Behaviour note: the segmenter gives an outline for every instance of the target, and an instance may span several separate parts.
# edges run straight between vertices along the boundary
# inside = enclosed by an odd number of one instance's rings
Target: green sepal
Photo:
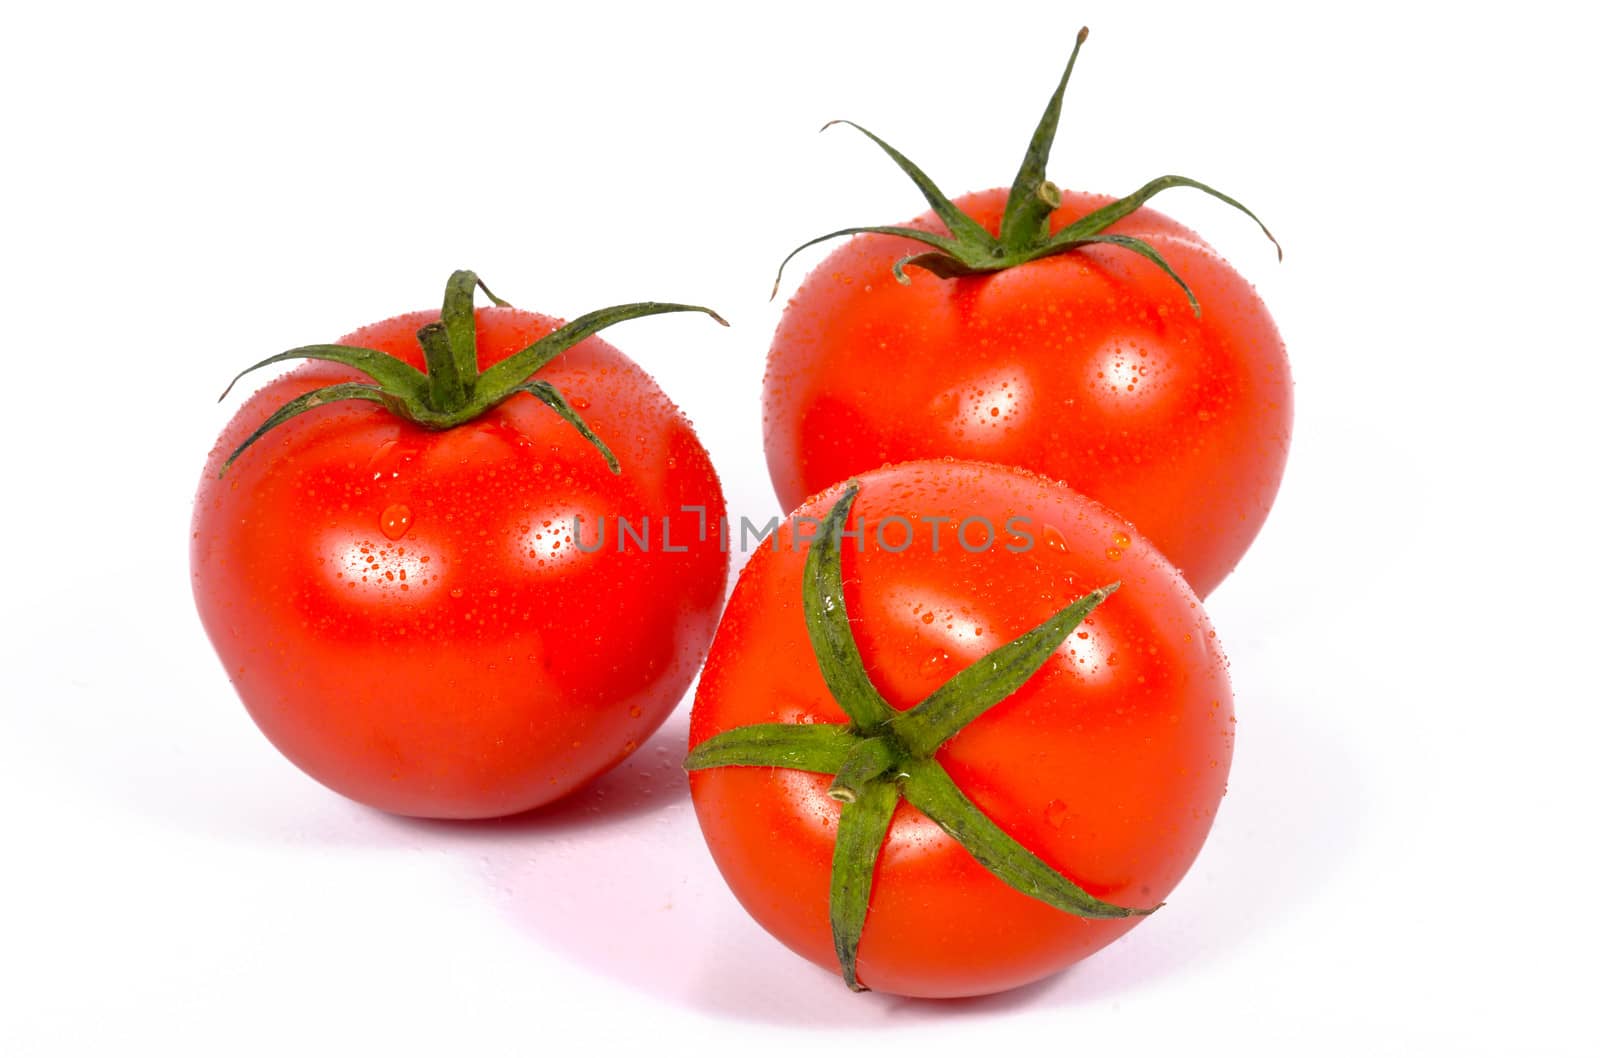
[[[540,400],[576,429],[579,434],[597,449],[613,474],[620,474],[620,465],[611,449],[589,426],[586,422],[550,382],[540,379],[535,379],[516,387],[515,391],[526,392]]]
[[[1201,315],[1200,306],[1190,287],[1153,246],[1141,239],[1120,234],[1082,236],[1069,243],[1052,242],[1046,249],[1031,252],[1019,260],[1008,259],[1000,261],[986,260],[971,264],[941,253],[926,253],[909,255],[895,262],[892,271],[896,279],[903,284],[908,282],[903,268],[916,266],[945,279],[994,273],[1024,262],[1064,255],[1088,244],[1108,244],[1133,252],[1151,261],[1182,289],[1196,317]]]
[[[616,323],[653,315],[680,312],[697,312],[706,314],[723,326],[728,322],[711,309],[700,306],[672,303],[644,302],[611,306],[582,315],[523,349],[485,370],[478,378],[477,399],[496,403],[517,390],[518,386],[557,357],[581,341]]]
[[[775,298],[779,289],[784,270],[792,259],[807,248],[832,239],[849,235],[866,234],[880,234],[912,239],[934,247],[938,252],[928,256],[949,256],[959,252],[959,245],[951,238],[912,228],[900,226],[867,226],[841,229],[809,240],[792,250],[782,261],[773,285],[770,297]],[[895,278],[903,284],[909,281],[899,267],[908,261],[903,260],[895,265]]]
[[[909,285],[910,279],[904,270],[908,267],[918,267],[928,271],[942,278],[950,278],[959,273],[946,270],[946,263],[955,261],[949,255],[938,252],[926,252],[907,255],[896,260],[891,268],[891,272],[896,281],[902,285]]]
[[[856,976],[857,952],[867,916],[876,865],[899,799],[899,792],[893,779],[877,779],[867,784],[855,800],[843,804],[839,816],[830,878],[829,919],[836,954],[844,981],[853,992],[868,991]]]
[[[1050,240],[1048,245],[1066,247],[1102,232],[1108,227],[1130,215],[1161,191],[1177,187],[1187,187],[1200,190],[1242,212],[1256,223],[1274,246],[1281,262],[1283,254],[1281,245],[1259,217],[1237,200],[1204,184],[1186,177],[1170,174],[1152,180],[1131,194],[1092,211],[1059,231]]]
[[[1088,35],[1087,26],[1079,30],[1065,70],[1036,127],[1009,193],[1001,221],[999,243],[1011,253],[1019,253],[1037,245],[1048,232],[1049,215],[1060,203],[1060,193],[1046,179],[1046,169],[1058,128],[1063,98],[1080,50]],[[1054,194],[1040,194],[1047,186]]]
[[[1021,845],[971,802],[937,762],[923,758],[906,761],[900,787],[906,799],[943,829],[991,873],[1016,890],[1065,912],[1085,918],[1116,919],[1146,915],[1155,910],[1124,907],[1097,899]]]
[[[809,546],[803,574],[803,608],[808,635],[821,673],[830,692],[857,730],[865,730],[888,720],[895,713],[869,678],[850,626],[844,595],[841,548],[843,527],[860,484],[852,479],[833,506]]]
[[[224,461],[218,473],[219,478],[243,452],[273,428],[299,415],[327,404],[347,400],[366,400],[392,407],[392,398],[377,387],[366,383],[346,382],[319,388],[300,395],[281,406],[248,436]]]
[[[1191,288],[1155,248],[1143,240],[1129,236],[1117,234],[1105,234],[1083,238],[1071,245],[1075,247],[1090,244],[1107,244],[1128,250],[1152,262],[1182,289],[1196,318],[1201,318],[1201,307]]]
[[[248,367],[236,375],[218,398],[219,402],[227,397],[238,381],[248,374],[276,363],[296,359],[311,359],[335,363],[352,368],[366,375],[386,390],[420,398],[428,383],[426,375],[390,354],[367,348],[333,344],[318,344],[299,347],[268,357]]]
[[[915,707],[894,717],[889,726],[911,754],[925,758],[974,720],[1018,691],[1042,666],[1088,615],[1117,589],[1120,583],[1112,583],[1077,599],[1029,632],[987,654],[952,677]]]
[[[823,131],[836,125],[843,124],[855,129],[876,143],[915,184],[932,210],[946,226],[952,238],[958,242],[987,250],[996,247],[996,240],[985,228],[957,207],[939,188],[931,178],[912,161],[882,139],[857,123],[843,119],[836,119],[823,126]]]
[[[837,774],[857,739],[844,724],[808,724],[764,723],[730,729],[699,743],[689,753],[682,766],[688,771],[729,766],[777,767],[826,774]]]

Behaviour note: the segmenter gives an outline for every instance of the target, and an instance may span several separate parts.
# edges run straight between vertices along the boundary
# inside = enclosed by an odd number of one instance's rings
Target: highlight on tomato
[[[1234,717],[1226,664],[1196,595],[1168,561],[1121,517],[1056,482],[1020,469],[957,461],[924,461],[874,470],[807,501],[743,569],[712,646],[694,701],[687,764],[698,821],[717,866],[741,903],[762,926],[799,955],[842,974],[848,986],[928,998],[1003,991],[1053,974],[1112,942],[1161,906],[1196,858],[1224,792],[1233,747]]]
[[[1291,433],[1292,385],[1284,343],[1265,306],[1250,285],[1195,233],[1145,205],[1163,190],[1186,187],[1211,195],[1261,222],[1237,200],[1186,176],[1161,176],[1121,199],[1062,189],[1045,177],[1065,89],[1088,30],[1082,30],[1009,188],[975,192],[951,201],[921,169],[885,141],[850,121],[912,179],[931,210],[903,226],[850,226],[800,246],[855,235],[814,268],[786,307],[769,352],[764,388],[765,451],[775,491],[786,510],[821,488],[885,463],[946,456],[1023,466],[1060,480],[1126,516],[1180,568],[1200,596],[1208,595],[1236,565],[1266,520],[1284,471]]]
[[[466,270],[448,281],[442,310],[410,313],[363,328],[333,345],[307,345],[263,360],[248,371],[296,358],[311,361],[264,386],[243,404],[210,453],[194,505],[191,548],[192,587],[203,625],[249,714],[278,749],[313,778],[350,798],[389,812],[428,817],[493,817],[553,801],[622,760],[652,733],[686,692],[713,635],[729,567],[718,533],[726,508],[716,472],[686,418],[638,365],[594,334],[617,322],[660,313],[711,310],[652,301],[604,308],[567,322],[509,306]],[[493,305],[474,308],[479,288]]]

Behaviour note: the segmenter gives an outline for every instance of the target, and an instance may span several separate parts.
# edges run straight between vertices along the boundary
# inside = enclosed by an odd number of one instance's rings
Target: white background
[[[1596,688],[1595,397],[1594,20],[1577,5],[1018,4],[544,5],[277,3],[260,5],[34,4],[7,14],[1,77],[4,343],[0,796],[0,1051],[9,1054],[578,1054],[612,1041],[792,1052],[857,1044],[967,1054],[1040,1044],[1054,1053],[1594,1053]],[[847,224],[900,222],[923,209],[910,184],[863,138],[821,122],[848,115],[886,136],[955,192],[1007,183],[1080,22],[1095,31],[1074,76],[1051,175],[1061,185],[1124,193],[1163,171],[1191,174],[1248,201],[1285,243],[1281,266],[1248,221],[1196,193],[1171,192],[1157,206],[1200,230],[1261,289],[1288,341],[1298,384],[1295,445],[1280,502],[1257,545],[1210,606],[1231,655],[1240,722],[1234,777],[1211,842],[1165,912],[1067,974],[1011,995],[941,1005],[854,994],[769,939],[736,905],[703,850],[679,771],[685,711],[621,770],[551,811],[499,824],[436,825],[382,817],[324,791],[276,756],[239,707],[194,617],[186,573],[189,506],[204,454],[234,405],[212,403],[232,371],[260,356],[437,301],[449,269],[471,266],[514,303],[562,315],[638,298],[701,301],[730,317],[727,332],[690,316],[626,323],[607,336],[652,371],[700,427],[736,511],[776,514],[758,441],[761,364],[780,307],[765,300],[777,260],[803,238]]]

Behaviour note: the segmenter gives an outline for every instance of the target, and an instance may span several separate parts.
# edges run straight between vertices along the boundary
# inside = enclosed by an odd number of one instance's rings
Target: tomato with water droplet
[[[275,745],[312,777],[354,799],[394,813],[434,817],[489,817],[519,812],[558,798],[622,760],[662,722],[688,688],[713,634],[729,567],[717,531],[726,511],[717,475],[686,418],[640,367],[600,337],[587,337],[558,356],[535,376],[554,386],[613,449],[622,471],[613,474],[599,451],[544,402],[520,392],[463,425],[428,430],[363,399],[328,404],[297,416],[266,434],[218,476],[225,459],[279,405],[317,388],[362,378],[344,366],[317,362],[297,368],[252,395],[224,431],[204,470],[194,510],[191,558],[193,589],[204,626],[252,717]],[[559,320],[506,306],[476,310],[478,365],[488,368],[556,330]],[[417,331],[441,316],[437,311],[400,316],[356,331],[342,344],[380,350],[420,369],[425,362]],[[650,519],[649,547],[617,548],[617,522],[624,517],[635,528]],[[672,518],[671,551],[660,545],[661,518]]]
[[[904,286],[890,278],[895,261],[927,248],[905,237],[859,234],[814,268],[787,305],[769,353],[764,389],[765,453],[777,497],[787,510],[820,489],[886,463],[950,456],[1026,467],[1057,479],[1124,515],[1179,568],[1203,598],[1233,569],[1265,522],[1285,467],[1292,419],[1291,377],[1284,342],[1255,290],[1195,233],[1146,206],[1106,229],[1111,235],[1136,237],[1155,247],[1192,289],[1202,312],[1197,318],[1179,285],[1148,260],[1118,246],[1088,246],[993,273],[945,278],[911,267]],[[1006,193],[988,190],[955,199],[955,204],[993,234],[998,233]],[[1105,196],[1063,191],[1061,204],[1048,218],[1054,232],[1113,200]],[[930,212],[908,225],[925,232],[946,230]]]
[[[1016,690],[940,745],[933,757],[972,803],[1026,850],[1100,900],[1147,909],[1167,899],[1201,849],[1223,794],[1234,740],[1228,668],[1195,595],[1174,568],[1120,517],[1056,482],[1019,469],[954,461],[905,463],[862,474],[848,526],[861,532],[840,546],[842,602],[866,677],[895,715],[903,715],[963,673],[994,668],[991,656],[1097,586],[1121,584]],[[901,800],[876,858],[859,946],[859,981],[872,990],[938,998],[995,992],[1052,974],[1114,941],[1144,918],[1079,918],[1010,886],[922,811]],[[830,794],[832,775],[782,765],[709,767],[690,773],[697,817],[716,864],[744,907],[783,944],[832,971],[840,965],[830,921],[830,884],[843,805]],[[752,725],[841,725],[850,721],[822,672],[808,629],[802,591],[813,534],[790,519],[742,570],[700,679],[690,726],[691,747]],[[1032,542],[1013,551],[998,540],[989,549],[933,548],[927,519],[976,517],[1026,527]],[[894,518],[911,518],[919,531],[903,551],[886,547],[878,528]],[[796,514],[821,521],[843,489],[809,499]],[[1126,539],[1120,561],[1106,559],[1103,542],[1117,532]],[[1153,918],[1189,915],[1176,899]]]

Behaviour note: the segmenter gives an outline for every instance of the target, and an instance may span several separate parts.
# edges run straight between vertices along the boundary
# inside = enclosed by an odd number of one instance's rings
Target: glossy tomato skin
[[[389,812],[426,817],[492,818],[553,801],[618,762],[657,728],[686,691],[714,631],[728,570],[716,529],[726,512],[719,482],[688,421],[639,367],[609,344],[591,336],[541,370],[613,448],[623,469],[613,476],[596,450],[542,403],[520,394],[466,425],[444,431],[423,430],[368,402],[346,402],[318,408],[270,432],[218,478],[221,460],[278,405],[307,389],[356,377],[336,364],[308,364],[269,384],[245,403],[211,452],[195,501],[191,555],[193,590],[204,626],[254,721],[289,759],[336,792]],[[480,367],[487,367],[555,329],[558,320],[498,306],[477,312]],[[373,325],[342,339],[423,365],[415,331],[439,315],[424,311]],[[617,518],[637,529],[650,518],[649,549],[617,550]],[[572,540],[573,515],[581,515],[582,547]],[[703,507],[708,532],[699,538],[699,515],[683,507]],[[671,515],[671,539],[662,540],[662,515]],[[606,522],[604,546],[596,549],[599,520]]]
[[[1142,208],[1107,230],[1146,239],[1193,288],[1204,313],[1197,321],[1179,287],[1147,260],[1123,249],[1096,245],[985,276],[944,280],[913,267],[908,286],[892,279],[892,263],[923,247],[907,239],[861,235],[838,248],[809,274],[783,315],[769,355],[764,396],[766,455],[775,490],[786,509],[819,489],[884,463],[948,456],[1022,466],[1061,480],[1126,516],[1175,563],[1203,598],[1233,569],[1266,519],[1285,468],[1292,420],[1292,382],[1282,338],[1254,289],[1196,235],[1150,208]],[[1006,195],[991,190],[957,199],[956,204],[996,233]],[[1050,221],[1056,230],[1112,199],[1067,191]],[[912,223],[927,230],[943,230],[930,213]]]
[[[865,551],[847,540],[843,551],[845,600],[868,674],[894,708],[909,708],[962,669],[1094,588],[1119,579],[1122,585],[1016,694],[986,713],[941,748],[937,757],[968,797],[1022,844],[1098,898],[1144,908],[1165,900],[1198,853],[1223,793],[1231,757],[1234,718],[1226,665],[1197,598],[1176,571],[1122,519],[1063,486],[1015,468],[941,460],[906,464],[863,474],[850,521],[865,520]],[[1088,920],[1063,913],[1007,887],[918,811],[901,802],[879,861],[859,954],[860,979],[872,989],[925,998],[1003,991],[1047,976],[1103,947],[1144,919]],[[765,928],[800,955],[837,972],[828,922],[829,872],[839,805],[825,794],[830,777],[782,769],[726,767],[691,773],[694,803],[710,851],[738,899]],[[733,727],[762,722],[846,722],[829,695],[808,644],[800,592],[806,547],[795,548],[792,522],[742,570],[702,675],[691,720],[691,746]],[[974,554],[953,543],[953,528],[976,514],[997,526],[996,546]],[[896,554],[879,546],[875,526],[896,514],[921,527],[911,546]],[[806,502],[798,514],[821,519],[839,494],[837,488]],[[948,518],[937,555],[922,519]],[[1003,528],[1013,518],[1025,519],[1031,547]],[[900,524],[889,523],[885,538],[892,549],[903,542]],[[975,524],[968,537],[975,546],[984,535]]]

